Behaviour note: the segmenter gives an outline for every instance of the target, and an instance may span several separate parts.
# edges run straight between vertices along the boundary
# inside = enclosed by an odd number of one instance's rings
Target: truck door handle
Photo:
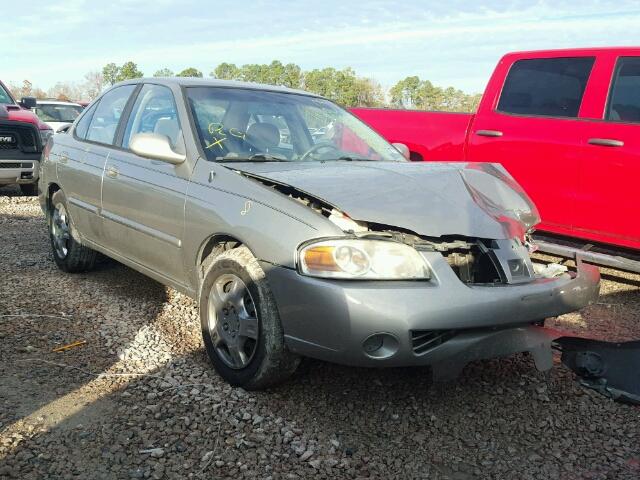
[[[118,176],[119,172],[115,167],[109,166],[106,171],[107,176],[108,176],[112,178],[116,178]]]
[[[495,130],[478,130],[474,133],[479,136],[492,137],[501,137],[503,136],[503,132]]]
[[[588,144],[592,145],[596,145],[610,147],[620,147],[624,146],[624,142],[619,140],[612,139],[598,138],[592,138],[588,140]]]

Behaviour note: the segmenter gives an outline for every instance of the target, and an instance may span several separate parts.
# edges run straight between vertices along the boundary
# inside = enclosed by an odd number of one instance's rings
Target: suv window
[[[607,120],[613,121],[632,122],[640,122],[640,57],[625,57],[619,59],[616,66],[612,89],[611,89],[607,112]]]
[[[75,127],[74,133],[77,137],[81,139],[85,139],[88,129],[90,123],[94,112],[99,102],[94,104],[83,113]]]
[[[576,57],[574,58],[560,58],[528,59],[516,61],[511,68],[505,82],[498,106],[499,111],[508,113],[557,117],[577,117],[582,99],[590,73],[594,63],[595,57]]]
[[[105,144],[113,144],[113,142],[120,118],[130,96],[136,87],[136,85],[125,85],[114,89],[102,96],[93,116],[85,139]]]
[[[135,135],[141,133],[155,133],[167,136],[170,140],[172,147],[183,144],[182,139],[182,132],[178,119],[176,106],[172,92],[168,87],[159,85],[145,84],[140,91],[128,120],[122,143],[123,148],[128,148],[131,138]]]

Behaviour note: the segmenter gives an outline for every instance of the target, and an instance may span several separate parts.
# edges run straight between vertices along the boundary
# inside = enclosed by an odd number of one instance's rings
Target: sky
[[[338,68],[351,67],[360,75],[373,78],[387,88],[408,75],[417,75],[441,86],[453,86],[470,93],[481,92],[499,58],[508,51],[595,46],[639,45],[640,2],[623,0],[609,1],[588,0],[574,1],[427,1],[329,0],[315,1],[139,0],[110,0],[106,2],[91,0],[23,0],[3,3],[3,27],[0,31],[0,79],[17,84],[28,78],[35,86],[47,89],[60,81],[81,82],[86,72],[99,70],[110,61],[120,64],[132,59],[148,77],[164,66],[176,72],[188,67],[196,67],[207,75],[218,63],[269,63],[275,59],[298,64],[305,70],[330,66]]]

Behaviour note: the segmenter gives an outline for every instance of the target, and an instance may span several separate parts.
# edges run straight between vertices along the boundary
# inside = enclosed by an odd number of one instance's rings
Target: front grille
[[[456,335],[456,330],[412,330],[411,335],[412,346],[413,352],[417,355],[422,355],[451,339]]]
[[[9,143],[0,143],[0,150],[11,150],[20,151],[24,153],[36,153],[40,151],[40,145],[39,136],[36,126],[22,122],[1,121],[0,124],[0,137],[5,136],[12,136],[15,140],[15,142]]]
[[[0,169],[5,168],[3,169],[18,168],[33,168],[33,163],[31,162],[0,162]]]

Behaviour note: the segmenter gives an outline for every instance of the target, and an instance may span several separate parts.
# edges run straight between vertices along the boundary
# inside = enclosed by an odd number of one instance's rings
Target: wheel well
[[[57,184],[53,183],[49,185],[47,192],[46,202],[47,206],[47,213],[51,211],[52,206],[51,201],[51,199],[53,195],[56,191],[60,190],[60,188]]]
[[[211,253],[218,250],[218,253],[239,247],[243,245],[241,241],[229,235],[219,234],[221,235],[214,235],[207,240],[201,250],[198,260],[199,267]]]

